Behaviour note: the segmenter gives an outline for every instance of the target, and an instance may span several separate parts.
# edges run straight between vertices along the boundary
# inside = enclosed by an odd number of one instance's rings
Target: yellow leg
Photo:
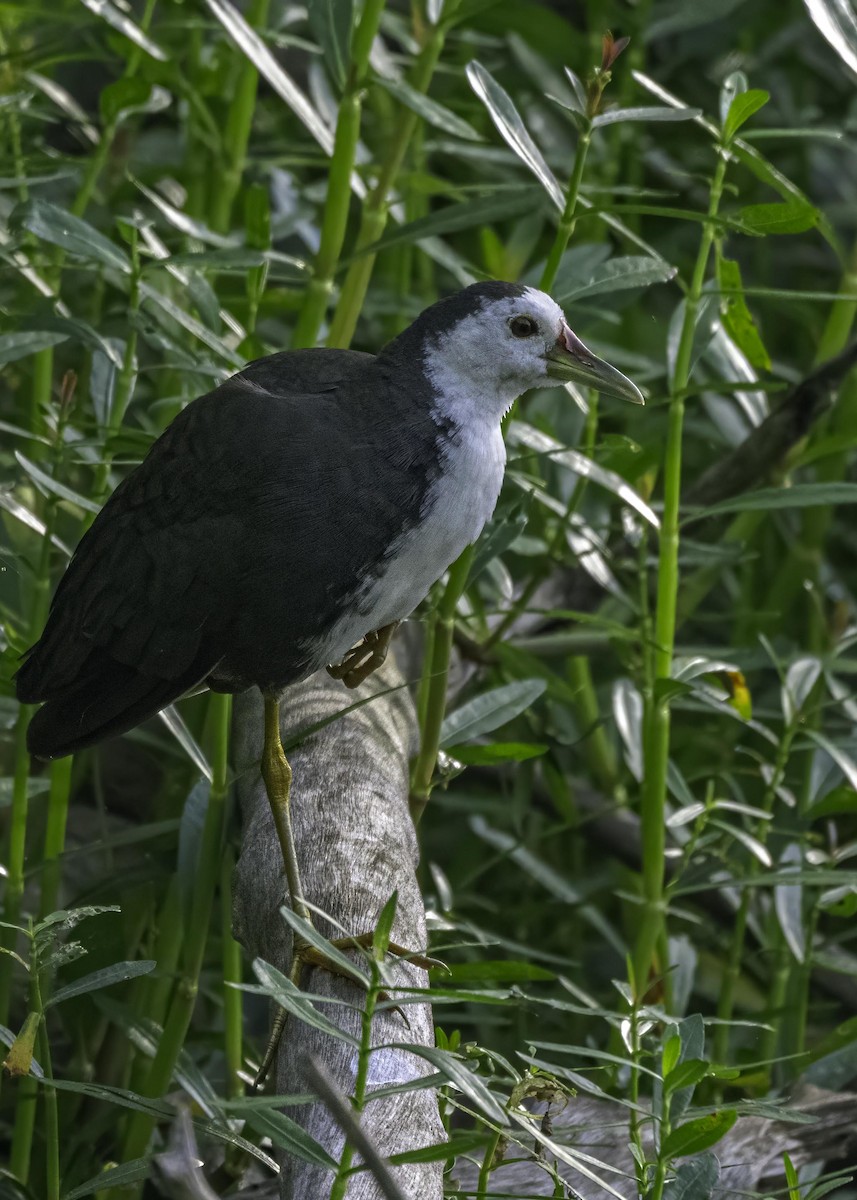
[[[261,770],[280,845],[293,911],[304,920],[311,921],[310,914],[304,899],[296,854],[290,814],[290,799],[292,772],[282,746],[279,729],[279,696],[264,695],[264,740]]]

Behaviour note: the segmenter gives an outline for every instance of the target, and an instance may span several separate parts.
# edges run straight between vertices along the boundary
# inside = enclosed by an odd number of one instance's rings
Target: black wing
[[[210,675],[245,629],[254,591],[272,585],[269,572],[277,556],[270,540],[288,543],[288,525],[300,524],[305,513],[303,501],[290,502],[307,484],[307,457],[319,443],[327,450],[342,434],[343,416],[335,385],[363,368],[371,357],[343,352],[324,358],[325,371],[307,371],[308,351],[261,361],[186,408],[152,447],[144,462],[118,487],[81,542],[55,594],[46,629],[17,674],[17,692],[23,703],[48,702],[31,724],[30,749],[44,757],[58,756],[134,726]],[[285,358],[298,362],[288,381],[315,381],[316,396],[272,395],[264,388],[276,379],[283,386]],[[300,640],[313,623],[296,611],[286,642]],[[309,550],[300,536],[293,543],[298,557]],[[251,619],[256,639],[265,632]]]

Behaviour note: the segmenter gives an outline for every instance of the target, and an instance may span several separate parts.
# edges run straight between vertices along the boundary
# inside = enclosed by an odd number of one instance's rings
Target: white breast
[[[448,443],[440,474],[427,495],[420,521],[392,544],[382,574],[368,581],[318,652],[325,662],[336,662],[368,632],[409,616],[425,597],[432,586],[470,543],[476,540],[493,513],[502,484],[505,465],[505,446],[498,420],[469,421]]]

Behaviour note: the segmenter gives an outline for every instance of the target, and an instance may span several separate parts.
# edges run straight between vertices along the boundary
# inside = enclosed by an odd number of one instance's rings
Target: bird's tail
[[[122,734],[156,714],[202,680],[198,670],[167,680],[144,675],[101,652],[97,664],[88,663],[90,670],[58,694],[54,691],[30,722],[27,738],[28,750],[41,759],[59,758],[76,752],[107,738]],[[46,698],[30,685],[26,661],[16,677],[18,698],[27,704]]]

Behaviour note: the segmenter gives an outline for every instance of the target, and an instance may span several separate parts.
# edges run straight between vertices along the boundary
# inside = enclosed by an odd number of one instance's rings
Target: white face
[[[549,378],[547,353],[559,340],[565,323],[563,311],[550,296],[534,288],[526,288],[522,296],[505,298],[487,303],[477,312],[459,321],[426,355],[426,369],[441,394],[457,401],[456,408],[467,400],[489,417],[501,415],[521,393],[531,388],[557,386],[557,380]]]

